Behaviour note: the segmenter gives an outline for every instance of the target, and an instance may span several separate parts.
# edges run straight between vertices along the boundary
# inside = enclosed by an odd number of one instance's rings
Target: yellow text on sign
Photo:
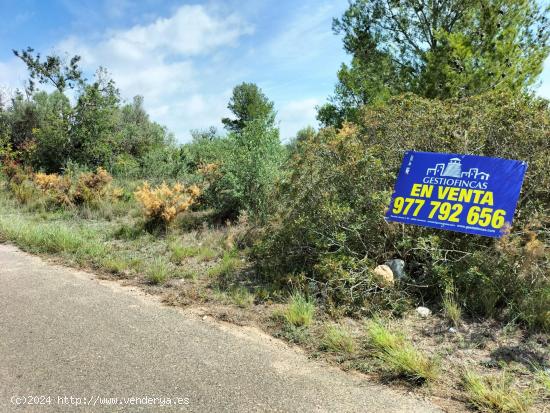
[[[451,187],[443,186],[438,186],[435,194],[438,200],[442,200],[454,202],[474,203],[476,204],[494,206],[494,197],[492,191],[488,191],[476,189]],[[430,199],[434,194],[434,186],[416,183],[412,185],[410,196]]]

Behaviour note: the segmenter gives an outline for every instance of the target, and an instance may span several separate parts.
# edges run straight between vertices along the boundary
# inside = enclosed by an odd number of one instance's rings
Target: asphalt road
[[[54,265],[24,253],[9,245],[0,245],[0,412],[79,412],[114,411],[267,412],[435,412],[440,410],[427,403],[369,382],[360,375],[349,374],[308,359],[297,350],[256,330],[224,324],[162,305],[155,299],[119,286],[113,282],[99,281],[91,274]]]

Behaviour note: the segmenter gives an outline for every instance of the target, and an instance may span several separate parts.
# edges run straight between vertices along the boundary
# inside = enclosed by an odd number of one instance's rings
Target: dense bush
[[[10,159],[4,159],[2,167],[2,171],[8,181],[8,188],[14,195],[17,200],[23,204],[32,204],[39,205],[46,209],[53,209],[65,207],[87,206],[92,208],[97,207],[103,202],[113,201],[121,197],[121,190],[110,185],[113,178],[106,170],[100,167],[94,172],[80,171],[76,173],[70,169],[64,174],[49,174],[41,172],[35,173],[28,169],[24,169],[16,162]]]
[[[550,165],[550,112],[546,101],[498,93],[483,95],[467,99],[442,101],[424,99],[408,95],[392,99],[386,104],[364,108],[359,124],[346,124],[338,131],[328,128],[300,143],[287,167],[293,172],[277,194],[278,211],[272,218],[255,250],[261,272],[272,280],[314,290],[327,302],[348,310],[369,309],[372,305],[390,303],[395,310],[400,298],[422,296],[423,300],[438,300],[452,288],[467,313],[516,317],[529,324],[550,329],[550,302],[549,259],[545,249],[549,243]],[[511,234],[501,240],[386,222],[383,218],[404,153],[408,150],[473,154],[527,160],[529,165]],[[409,277],[407,291],[402,287],[383,292],[371,282],[370,268],[392,257],[404,258]]]
[[[227,138],[215,140],[208,143],[202,141],[202,145],[211,149],[213,155],[203,160],[210,161],[199,165],[199,171],[203,176],[208,185],[205,195],[206,203],[215,209],[222,219],[235,219],[241,211],[246,211],[254,222],[264,222],[270,210],[270,202],[275,184],[280,176],[283,153],[279,140],[278,130],[263,120],[248,121],[245,127],[240,131],[230,133]]]
[[[135,191],[135,198],[139,201],[148,220],[148,224],[154,227],[161,225],[165,226],[169,224],[180,214],[186,211],[195,201],[200,194],[200,189],[195,185],[185,187],[178,182],[171,187],[164,182],[159,187],[151,188],[147,182],[144,182],[142,186]]]
[[[60,91],[49,93],[42,91],[35,92],[26,99],[20,94],[16,94],[9,105],[0,103],[0,156],[8,155],[36,170],[52,173],[61,173],[69,163],[74,163],[92,169],[99,166],[125,177],[149,176],[153,178],[158,176],[169,177],[177,175],[184,169],[173,137],[165,128],[150,120],[143,107],[143,99],[137,95],[131,103],[121,104],[118,90],[104,71],[98,71],[95,82],[84,85],[77,95],[76,103],[72,105],[68,97]]]

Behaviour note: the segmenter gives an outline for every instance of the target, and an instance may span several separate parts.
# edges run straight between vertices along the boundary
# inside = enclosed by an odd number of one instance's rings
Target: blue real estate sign
[[[481,156],[410,151],[405,154],[386,217],[388,221],[404,223],[493,237],[500,237],[510,228],[527,166],[526,162]]]

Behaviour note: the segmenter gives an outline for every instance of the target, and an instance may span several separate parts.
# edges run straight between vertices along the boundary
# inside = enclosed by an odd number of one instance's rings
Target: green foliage
[[[292,172],[273,197],[278,200],[278,209],[263,232],[263,239],[253,248],[260,272],[273,282],[311,290],[323,296],[329,305],[354,313],[376,302],[395,311],[394,303],[406,303],[406,296],[427,301],[440,301],[449,285],[454,285],[457,298],[464,310],[471,314],[518,319],[533,327],[547,330],[549,313],[548,287],[549,261],[544,251],[548,244],[548,227],[547,208],[549,204],[550,170],[548,145],[550,118],[547,102],[503,93],[494,93],[465,99],[442,101],[406,96],[394,98],[380,106],[363,108],[359,124],[346,124],[338,131],[329,127],[308,141],[284,168]],[[421,151],[475,154],[525,160],[529,165],[511,234],[498,242],[488,238],[418,227],[386,223],[383,217],[405,151],[413,149]],[[398,287],[382,291],[371,283],[368,269],[395,256],[403,258],[411,281],[406,289]]]
[[[71,141],[69,134],[73,112],[68,98],[60,92],[55,92],[48,95],[46,92],[38,92],[33,96],[33,100],[38,117],[38,124],[36,128],[32,130],[34,148],[29,155],[31,163],[35,168],[49,172],[56,172],[61,170],[69,158]]]
[[[360,107],[365,104],[376,104],[392,95],[409,92],[432,98],[445,98],[478,94],[497,89],[507,89],[518,93],[533,85],[542,70],[542,65],[549,52],[548,9],[544,10],[536,0],[477,0],[418,3],[414,0],[401,1],[398,8],[391,0],[353,0],[341,19],[334,19],[333,26],[335,33],[343,35],[344,49],[352,56],[351,65],[343,64],[338,74],[338,83],[330,105],[320,108],[319,119],[323,124],[340,126],[342,119],[355,120]]]
[[[96,76],[96,81],[90,85],[86,85],[76,104],[75,111],[74,152],[70,155],[74,161],[80,164],[91,166],[112,165],[114,160],[113,149],[119,147],[119,137],[117,133],[119,97],[119,93],[111,79],[109,79],[105,70],[99,70]]]
[[[235,219],[241,211],[247,211],[253,220],[264,222],[270,210],[271,198],[275,184],[281,173],[281,166],[284,154],[283,149],[279,141],[278,130],[262,120],[255,120],[247,123],[241,131],[230,134],[224,141],[225,149],[219,161],[219,167],[207,177],[209,184],[205,194],[206,204],[214,208],[222,219]]]
[[[238,119],[224,119],[223,123],[231,131],[227,137],[220,137],[214,128],[203,131],[193,131],[193,142],[183,148],[190,168],[196,170],[202,178],[205,191],[203,196],[204,204],[215,209],[221,221],[236,219],[240,212],[246,211],[254,221],[263,222],[269,213],[270,197],[272,190],[281,172],[280,167],[285,154],[279,140],[279,131],[274,125],[275,112],[273,110],[273,103],[269,101],[256,85],[244,83],[235,87],[229,106]]]
[[[301,151],[301,147],[306,144],[307,141],[314,139],[317,133],[314,127],[309,126],[302,129],[297,132],[295,137],[287,144],[287,152],[289,156],[293,156],[296,153]]]
[[[208,270],[208,276],[214,278],[218,279],[218,283],[224,284],[231,280],[235,274],[242,265],[241,261],[234,253],[226,252],[223,256],[220,262],[213,267]]]
[[[306,327],[310,325],[313,320],[315,309],[315,304],[299,292],[296,292],[291,295],[284,314],[285,319],[288,324],[295,327]]]
[[[13,50],[14,55],[19,58],[26,64],[30,74],[30,78],[27,84],[26,90],[29,95],[33,93],[35,89],[35,80],[43,84],[50,83],[62,94],[67,87],[72,88],[83,83],[82,72],[78,66],[81,57],[77,55],[73,56],[68,63],[63,61],[59,56],[53,55],[47,56],[44,61],[41,61],[39,52],[34,55],[34,49],[29,47],[20,51]]]
[[[242,286],[237,286],[230,289],[229,294],[233,303],[238,306],[243,308],[247,308],[251,306],[254,302],[255,297],[248,289]]]
[[[434,381],[438,377],[439,373],[438,363],[416,349],[401,336],[391,332],[383,325],[376,321],[372,321],[367,324],[367,331],[369,344],[376,353],[376,355],[384,364],[385,368],[414,382]]]
[[[101,166],[123,177],[136,177],[146,173],[151,178],[177,177],[186,172],[186,164],[179,150],[175,147],[173,138],[163,127],[151,121],[143,108],[143,98],[137,95],[130,104],[121,104],[118,90],[105,69],[101,68],[96,72],[93,82],[87,82],[82,78],[78,65],[79,57],[75,56],[66,66],[58,55],[49,56],[43,61],[29,49],[16,53],[27,65],[30,76],[27,88],[27,100],[18,92],[8,107],[0,111],[0,148],[8,148],[17,158],[36,169],[51,173],[57,173],[72,162],[90,168]],[[40,83],[52,83],[58,90],[52,93],[36,91],[36,79]],[[77,86],[76,103],[73,107],[64,92],[67,87],[71,88]]]
[[[261,90],[256,84],[243,82],[235,87],[231,98],[228,105],[228,109],[235,115],[236,119],[225,118],[221,121],[229,131],[235,132],[239,132],[243,130],[250,121],[261,120],[271,126],[273,125],[275,119],[274,104],[263,94]]]

